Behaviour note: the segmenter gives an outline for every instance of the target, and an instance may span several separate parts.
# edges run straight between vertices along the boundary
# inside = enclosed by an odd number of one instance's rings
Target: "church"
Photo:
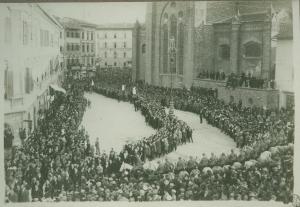
[[[227,101],[241,101],[246,105],[254,104],[268,107],[278,107],[279,94],[275,87],[265,90],[247,91],[243,90],[227,91],[225,80],[208,80],[206,75],[204,79],[202,74],[213,74],[213,78],[223,73],[225,78],[231,75],[255,77],[266,82],[267,84],[275,80],[276,62],[276,44],[280,26],[276,17],[284,10],[287,14],[291,9],[291,5],[276,1],[206,1],[170,1],[166,2],[152,2],[147,4],[146,24],[136,22],[133,32],[133,81],[143,81],[149,84],[168,87],[186,87],[197,86],[217,89],[219,97]],[[292,34],[292,24],[288,28]]]

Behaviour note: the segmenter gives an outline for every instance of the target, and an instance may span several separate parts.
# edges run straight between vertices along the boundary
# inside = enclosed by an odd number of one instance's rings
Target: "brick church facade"
[[[227,76],[233,73],[239,75],[243,74],[257,77],[266,80],[275,80],[275,58],[276,54],[272,39],[275,28],[272,18],[275,12],[280,10],[284,5],[279,1],[274,2],[266,1],[245,2],[227,1],[213,1],[203,2],[179,1],[177,2],[152,2],[147,5],[146,24],[142,25],[137,22],[133,31],[133,80],[140,80],[153,85],[171,87],[186,87],[197,86],[214,88],[218,89],[221,97],[225,81],[200,81],[199,78],[203,73],[223,73]],[[258,105],[276,107],[273,103],[277,103],[278,95],[276,90],[258,91],[261,96],[254,100],[249,101],[249,98],[253,99],[253,91],[249,91],[249,95],[244,97],[243,103],[254,103]],[[175,39],[176,51],[174,67],[171,67],[170,60],[169,43],[171,38]],[[223,94],[224,101],[230,101],[228,97],[240,99],[241,95],[236,94],[236,90],[231,96],[228,91]]]

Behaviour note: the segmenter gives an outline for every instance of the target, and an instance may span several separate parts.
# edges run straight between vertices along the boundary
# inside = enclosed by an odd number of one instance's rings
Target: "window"
[[[94,65],[94,58],[91,58],[91,64]]]
[[[168,21],[168,14],[166,12],[164,15],[164,23],[167,23]]]
[[[89,52],[89,45],[87,43],[87,52]]]
[[[76,50],[79,51],[79,45],[76,45]]]
[[[170,19],[170,37],[175,39],[174,44],[177,45],[176,43],[177,37],[177,17],[176,19],[175,15],[172,15]],[[177,59],[176,61],[176,57],[175,55],[173,62],[175,63],[171,64],[170,71],[168,72],[175,73],[176,73],[176,65]]]
[[[104,34],[105,40],[107,38],[107,34],[105,32],[105,36]]]
[[[26,21],[23,21],[23,45],[27,45],[28,43],[28,25]]]
[[[94,48],[92,43],[91,46],[91,52],[94,52]]]
[[[170,37],[174,37],[176,42],[177,37],[177,19],[174,14],[173,16],[172,14],[170,21],[171,21],[170,25],[171,23],[170,28]],[[176,2],[171,2],[174,3]]]
[[[126,39],[126,31],[124,34],[124,38]]]
[[[105,50],[104,57],[107,58],[107,52]]]
[[[232,96],[230,96],[230,103],[233,103],[234,101],[234,97]]]
[[[183,18],[183,12],[181,10],[178,14],[178,17],[181,22]]]
[[[74,45],[72,43],[71,48],[72,52],[74,49]]]
[[[124,58],[126,58],[126,52],[124,52]]]
[[[9,98],[13,96],[13,71],[10,71],[8,68],[8,62],[6,61],[5,60],[6,64],[6,65],[4,77],[4,97],[5,99]]]
[[[126,42],[124,42],[124,48],[126,48]]]
[[[61,45],[60,47],[60,52],[62,52],[63,51],[63,47]]]
[[[93,32],[91,32],[91,40],[93,40]]]
[[[163,52],[162,50],[163,60],[163,69],[162,67],[163,73],[167,73],[168,71],[168,25],[166,24],[164,24],[162,31],[163,29],[163,35],[162,39],[163,41],[162,45],[164,46],[162,48]]]
[[[67,33],[67,37],[70,37],[70,34],[68,30]]]
[[[85,37],[85,35],[83,31],[82,33],[82,39],[86,38]]]
[[[114,52],[114,57],[116,60],[117,56],[117,52]]]
[[[244,47],[245,50],[244,55],[245,53],[245,57],[260,57],[262,52],[261,51],[261,44],[260,44],[256,42],[249,42],[247,43],[246,43]]]
[[[181,23],[179,23],[178,28],[178,40],[177,49],[178,53],[177,51],[178,59],[178,70],[179,74],[181,74],[182,76],[183,72],[184,52],[184,25],[181,21]]]
[[[40,29],[40,45],[42,48],[43,45],[43,43],[44,39],[43,41],[44,34],[42,29]]]
[[[143,55],[146,51],[146,44],[142,44],[142,53]]]
[[[60,32],[60,37],[62,40],[62,32]]]
[[[126,67],[126,62],[125,63],[124,61],[123,66]]]
[[[107,48],[107,42],[105,42],[104,45],[105,48]]]
[[[117,66],[117,64],[118,63],[114,62],[114,66]]]
[[[82,52],[85,52],[85,45],[82,45]]]
[[[114,48],[117,48],[117,43],[114,43]]]
[[[5,18],[5,28],[4,30],[5,34],[5,38],[4,38],[6,43],[10,43],[11,42],[12,34],[11,35],[12,31],[11,18]]]
[[[25,83],[25,91],[27,94],[31,92],[33,88],[33,84],[32,71],[30,68],[26,68]]]
[[[117,38],[117,34],[115,32],[114,36],[115,40]]]
[[[49,31],[43,30],[41,28],[40,33],[40,43],[41,47],[49,46]]]
[[[105,66],[107,66],[107,62],[105,62]]]
[[[222,44],[224,45],[220,45],[219,50],[219,56],[224,60],[229,60],[230,58],[230,46],[226,44]]]

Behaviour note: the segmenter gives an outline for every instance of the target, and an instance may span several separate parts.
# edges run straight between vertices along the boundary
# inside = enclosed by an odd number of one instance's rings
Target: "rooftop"
[[[97,29],[132,29],[134,26],[134,24],[130,23],[113,23],[115,24],[111,24],[99,25],[98,24]]]
[[[96,28],[97,26],[96,24],[90,23],[85,21],[72,18],[66,17],[62,18],[56,17],[56,19],[58,19],[64,27],[69,28],[78,29],[82,27],[92,27]]]

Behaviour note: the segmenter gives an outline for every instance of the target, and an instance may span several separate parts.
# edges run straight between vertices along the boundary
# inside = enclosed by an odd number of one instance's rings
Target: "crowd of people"
[[[265,88],[275,89],[275,81],[273,80],[268,80],[261,78],[256,77],[251,75],[250,72],[247,76],[244,72],[240,76],[236,74],[232,73],[228,76],[226,83],[226,87],[236,88],[239,87],[244,87],[262,89],[267,89]]]
[[[188,142],[192,142],[192,129],[184,122],[178,119],[174,116],[168,116],[163,106],[158,102],[151,100],[153,98],[145,95],[145,94],[133,97],[131,93],[127,95],[120,93],[118,89],[110,88],[105,88],[98,86],[95,87],[95,92],[113,98],[120,100],[130,100],[134,104],[136,109],[141,111],[142,114],[145,118],[145,122],[155,129],[157,129],[156,133],[149,137],[141,139],[135,143],[129,143],[124,146],[124,149],[121,153],[121,160],[127,163],[132,164],[136,164],[142,161],[151,160],[169,153],[176,150],[178,145],[184,144]]]
[[[223,72],[216,71],[218,72],[210,71],[203,71],[198,74],[197,78],[204,79],[208,79],[218,81],[226,81],[226,87],[230,88],[245,87],[251,88],[264,89],[268,88],[275,89],[275,81],[273,80],[268,80],[261,78],[256,77],[250,74],[242,73],[239,75],[234,73],[228,74],[227,75]]]
[[[210,71],[211,72],[207,71],[203,71],[199,73],[197,77],[197,78],[204,79],[208,79],[220,81],[225,81],[226,77],[225,73],[224,72],[216,71],[218,72]]]
[[[229,134],[237,142],[241,153],[222,154],[218,157],[212,153],[210,157],[204,154],[201,158],[190,157],[188,161],[181,158],[175,163],[168,161],[158,162],[156,168],[147,168],[144,161],[150,160],[163,154],[158,152],[156,144],[152,149],[152,142],[160,139],[161,147],[166,150],[164,140],[168,140],[168,150],[163,153],[171,152],[170,142],[176,140],[187,141],[192,141],[192,136],[187,136],[188,126],[176,118],[167,116],[163,108],[169,104],[169,89],[141,84],[137,85],[137,96],[131,96],[127,84],[127,92],[122,92],[120,85],[116,87],[108,87],[109,76],[101,82],[106,82],[105,88],[101,83],[98,89],[96,84],[96,92],[115,98],[131,101],[143,114],[147,123],[157,129],[157,133],[136,143],[125,144],[124,149],[119,153],[112,151],[108,154],[102,153],[91,144],[88,135],[83,128],[79,128],[84,113],[88,103],[83,94],[89,83],[84,81],[78,81],[66,80],[67,94],[54,99],[49,108],[38,122],[38,126],[19,148],[13,150],[11,159],[5,163],[6,189],[7,202],[50,201],[156,201],[201,200],[268,200],[281,201],[287,203],[292,201],[293,185],[293,132],[294,126],[292,110],[268,110],[257,108],[246,108],[232,103],[227,105],[214,97],[210,90],[198,88],[173,90],[174,107],[178,109],[202,114],[209,124],[219,128],[225,133]],[[134,155],[133,160],[129,155]]]

